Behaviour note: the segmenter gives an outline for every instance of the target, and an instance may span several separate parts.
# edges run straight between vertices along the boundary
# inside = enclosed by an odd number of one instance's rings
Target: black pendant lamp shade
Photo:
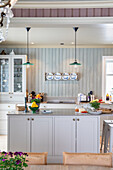
[[[27,62],[22,65],[35,65],[32,63],[30,63],[29,58],[29,32],[31,28],[32,27],[26,27],[27,33]]]
[[[78,27],[74,27],[73,29],[75,30],[75,61],[74,62],[69,64],[70,65],[81,65],[81,64],[77,62],[76,55],[76,33],[78,29]]]

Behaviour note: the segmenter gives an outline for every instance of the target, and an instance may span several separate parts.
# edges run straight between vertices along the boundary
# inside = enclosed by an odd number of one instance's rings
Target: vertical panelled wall
[[[113,56],[113,49],[111,48],[78,48],[77,51],[77,58],[82,65],[78,68],[73,67],[75,66],[71,66],[68,64],[74,61],[74,49],[72,48],[31,48],[30,51],[30,61],[34,63],[34,66],[31,66],[28,70],[28,80],[27,84],[29,92],[33,90],[35,90],[38,94],[38,92],[42,92],[47,93],[47,96],[54,96],[59,97],[57,96],[66,97],[76,97],[79,92],[87,94],[90,90],[94,91],[94,93],[97,97],[101,97],[102,95],[102,56]],[[79,81],[46,81],[45,78],[45,73],[48,72],[62,72],[60,73],[69,72],[78,72],[80,76],[80,77]],[[26,49],[20,48],[22,49],[16,48],[14,50],[15,54],[26,54]],[[12,50],[8,48],[4,50],[8,53]],[[3,50],[2,48],[1,51]]]

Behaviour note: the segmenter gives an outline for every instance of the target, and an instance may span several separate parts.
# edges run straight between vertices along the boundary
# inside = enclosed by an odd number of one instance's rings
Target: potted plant
[[[0,152],[0,169],[3,170],[24,170],[24,168],[26,168],[28,166],[26,162],[27,162],[26,157],[28,156],[27,153],[19,152],[11,153],[13,152],[6,152],[2,151],[4,152]]]
[[[39,111],[40,104],[41,100],[41,98],[40,94],[37,94],[34,99],[31,100],[32,105],[28,107],[32,110],[33,113],[37,113],[35,112]]]
[[[34,98],[36,99],[33,99],[32,98],[31,103],[36,102],[38,105],[40,103],[40,99]]]
[[[99,109],[100,105],[99,100],[97,99],[90,102],[91,107],[95,108],[96,110]]]
[[[35,103],[37,102],[33,101],[31,106],[28,107],[32,110],[32,113],[37,113],[35,112],[39,110],[39,105]],[[33,98],[33,100],[34,100],[34,99]]]

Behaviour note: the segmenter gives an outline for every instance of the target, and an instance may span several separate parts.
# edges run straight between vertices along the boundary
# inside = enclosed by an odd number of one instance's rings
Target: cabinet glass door
[[[22,58],[20,59],[14,59],[14,92],[22,92],[22,88],[23,84],[22,85],[23,82],[22,81],[23,77],[21,76],[23,76],[22,71],[23,71],[22,64]]]
[[[9,59],[3,58],[1,59],[0,60],[0,92],[9,92]]]

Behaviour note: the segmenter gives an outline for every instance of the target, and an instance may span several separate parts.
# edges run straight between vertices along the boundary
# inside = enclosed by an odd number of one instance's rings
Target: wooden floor
[[[31,165],[30,167],[30,165],[25,169],[28,170],[113,170],[113,168],[106,167],[94,166],[83,166],[79,165],[73,166],[69,165],[71,166],[63,165]]]
[[[0,135],[0,151],[7,151],[7,135]]]

